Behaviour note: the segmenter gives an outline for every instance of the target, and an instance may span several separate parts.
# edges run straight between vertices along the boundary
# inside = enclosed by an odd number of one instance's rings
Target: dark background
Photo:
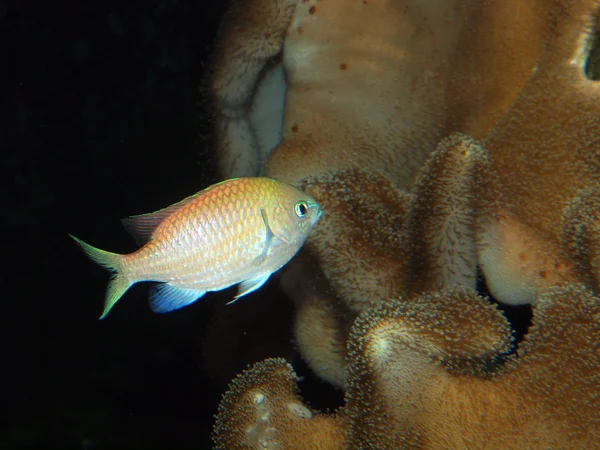
[[[134,241],[121,228],[119,218],[160,209],[216,181],[211,133],[211,103],[205,89],[218,23],[229,2],[197,0],[11,0],[0,4],[0,132],[2,220],[2,367],[0,449],[208,448],[210,427],[222,390],[204,375],[200,344],[218,293],[181,311],[165,315],[152,314],[146,302],[147,286],[135,286],[104,321],[99,321],[108,273],[89,262],[66,234],[71,233],[100,248],[123,253],[135,249]]]

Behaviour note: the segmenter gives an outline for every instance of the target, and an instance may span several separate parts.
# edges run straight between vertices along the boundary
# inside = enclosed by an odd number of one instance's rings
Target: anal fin
[[[194,302],[205,294],[206,291],[204,291],[180,288],[172,286],[166,283],[162,283],[152,287],[150,291],[149,301],[151,309],[157,313],[166,313],[186,306]]]

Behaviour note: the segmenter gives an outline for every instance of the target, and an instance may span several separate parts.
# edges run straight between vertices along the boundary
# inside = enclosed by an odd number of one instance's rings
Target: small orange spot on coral
[[[295,124],[291,127],[291,131],[294,132],[294,133],[299,131],[299,126],[296,124]]]
[[[542,279],[546,279],[547,277],[547,272],[545,271],[541,271],[540,270],[539,275]]]
[[[524,261],[528,258],[527,257],[525,253],[520,253],[519,255],[519,259],[520,261]]]
[[[346,70],[348,69],[348,65],[345,63],[341,63],[343,64],[339,64],[341,65],[339,66],[341,70]]]
[[[311,6],[309,10],[309,14],[315,14],[317,10],[316,6],[312,5],[314,6]]]
[[[302,25],[300,25],[299,27],[298,25],[297,32],[299,34],[303,34],[304,30]]]

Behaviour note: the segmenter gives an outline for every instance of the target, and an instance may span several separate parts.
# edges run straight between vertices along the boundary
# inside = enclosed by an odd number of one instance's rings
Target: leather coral
[[[236,378],[221,404],[215,428],[215,441],[219,448],[260,448],[322,448],[425,449],[448,448],[507,449],[536,448],[599,448],[597,437],[600,419],[600,300],[579,284],[550,289],[537,300],[532,328],[514,356],[508,354],[511,345],[510,328],[504,316],[484,299],[461,288],[446,292],[422,295],[410,301],[393,301],[362,314],[353,325],[349,341],[349,370],[345,406],[329,416],[313,411],[299,402],[293,369],[281,359],[266,360]]]
[[[251,0],[234,7],[224,30],[238,30],[238,37],[222,39],[214,85],[221,133],[223,176],[265,174],[301,185],[322,203],[325,214],[307,244],[307,254],[297,258],[284,273],[281,284],[297,306],[294,333],[299,351],[318,375],[346,391],[346,406],[334,417],[323,417],[316,435],[338,426],[351,448],[430,448],[441,447],[534,448],[572,446],[592,447],[600,409],[598,402],[598,325],[597,296],[600,283],[600,110],[597,60],[600,1],[453,0],[448,2],[333,0],[294,2]],[[222,405],[215,434],[224,447],[223,431],[252,427],[247,415],[242,428],[236,424],[257,383],[273,389],[269,406],[281,412],[296,394],[293,389],[269,384],[272,369],[292,387],[293,371],[281,361],[269,360],[253,369],[262,376],[240,375]],[[517,358],[506,354],[509,343],[506,319],[475,294],[477,268],[481,269],[493,296],[503,303],[533,303],[535,321]],[[425,406],[397,387],[376,382],[402,378],[429,400]],[[399,364],[388,366],[367,351],[374,342]],[[552,359],[572,358],[573,376],[562,376]],[[424,317],[434,321],[451,340],[436,339],[423,324]],[[454,395],[447,400],[432,384],[433,379]],[[248,22],[243,13],[246,7],[262,13]],[[357,395],[373,388],[373,397],[357,400]],[[271,415],[270,427],[284,427]],[[493,341],[480,340],[486,333],[497,337]],[[490,411],[483,421],[477,414]]]

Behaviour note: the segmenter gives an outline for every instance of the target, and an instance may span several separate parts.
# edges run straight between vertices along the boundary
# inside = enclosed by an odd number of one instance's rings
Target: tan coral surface
[[[600,73],[599,60],[600,0],[302,0],[296,1],[248,0],[236,2],[219,41],[213,87],[221,139],[220,151],[223,176],[264,174],[300,185],[319,200],[325,212],[301,255],[282,273],[282,287],[296,306],[294,337],[303,358],[322,379],[346,390],[346,406],[331,417],[306,409],[304,422],[286,412],[261,425],[251,399],[256,386],[269,394],[268,411],[285,411],[286,405],[297,402],[293,369],[281,360],[268,360],[237,378],[221,406],[215,436],[222,448],[283,448],[299,435],[328,436],[321,444],[306,439],[307,448],[600,448],[599,312],[600,264]],[[507,354],[509,342],[506,318],[474,293],[479,267],[492,294],[501,303],[534,305],[534,322],[516,356]],[[248,437],[256,425],[263,431]]]

